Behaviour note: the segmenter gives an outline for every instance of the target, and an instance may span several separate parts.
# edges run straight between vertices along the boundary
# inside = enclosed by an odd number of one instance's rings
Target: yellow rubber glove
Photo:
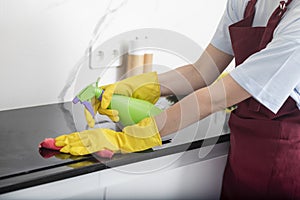
[[[94,110],[94,113],[100,113],[100,114],[108,116],[112,121],[117,122],[119,121],[118,111],[116,110],[109,109],[105,109],[101,108],[99,99],[93,98],[91,102],[92,106]],[[84,111],[85,116],[87,123],[89,127],[93,128],[95,124],[95,122],[94,118],[89,111],[85,108]]]
[[[160,86],[158,81],[158,77],[156,72],[150,72],[139,75],[127,78],[121,81],[100,87],[106,91],[103,94],[101,103],[96,99],[92,99],[92,105],[94,109],[94,113],[100,112],[100,114],[107,115],[112,121],[117,122],[119,121],[118,112],[119,111],[107,109],[111,101],[113,94],[118,94],[148,101],[155,105],[160,96]],[[94,127],[95,122],[93,117],[85,108],[85,114],[86,120],[90,128]]]
[[[107,129],[99,129],[87,130],[80,132],[75,132],[68,135],[63,135],[55,138],[55,146],[63,147],[60,151],[64,153],[69,153],[73,155],[84,155],[100,151],[106,149],[115,152],[119,152],[126,153],[140,151],[148,149],[162,144],[161,138],[158,131],[154,118],[150,117],[144,119],[137,124],[130,126],[125,127],[122,132],[117,132],[113,130]]]
[[[111,99],[113,94],[118,94],[122,95],[139,99],[145,100],[153,104],[155,104],[159,98],[160,96],[160,86],[158,81],[158,77],[156,72],[148,72],[150,73],[146,73],[128,78],[110,85],[102,86],[101,88],[105,90],[105,91],[102,97],[101,107],[105,109],[109,106]]]

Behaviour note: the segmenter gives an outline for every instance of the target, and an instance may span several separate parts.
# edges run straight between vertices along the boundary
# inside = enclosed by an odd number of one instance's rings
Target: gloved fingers
[[[87,133],[82,132],[75,135],[77,136],[73,138],[75,139],[69,141],[69,143],[61,149],[61,152],[73,154],[71,155],[84,155],[89,154],[87,150],[91,145],[91,142],[87,135]],[[85,152],[84,150],[85,148]]]
[[[96,125],[95,124],[94,116],[92,116],[90,112],[86,109],[84,109],[84,113],[85,115],[86,121],[89,127],[92,128]]]
[[[93,153],[89,151],[88,148],[91,145],[88,139],[83,139],[83,141],[81,140],[74,141],[71,143],[63,147],[60,151],[60,152],[67,153],[71,153],[69,154],[77,156],[80,155],[86,155],[91,153]]]
[[[65,153],[70,153],[70,150],[71,146],[69,145],[64,145],[66,146],[62,146],[64,147],[60,149],[60,152]]]
[[[55,138],[55,145],[59,147],[65,146],[71,144],[69,143],[73,143],[75,141],[79,140],[80,138],[78,134],[78,132],[76,132],[66,135],[62,135]]]
[[[100,114],[108,116],[112,121],[117,122],[119,121],[119,112],[117,110],[107,109],[100,108],[99,110],[98,110]]]
[[[90,128],[93,128],[95,124],[94,116],[85,108],[84,111],[84,113],[86,120],[87,123]],[[94,113],[95,115],[100,106],[100,101],[94,97],[94,98],[91,99],[92,109],[93,107]]]
[[[104,92],[102,96],[101,104],[101,108],[105,109],[108,108],[108,107],[110,103],[116,87],[116,84],[112,84],[104,86],[100,87],[105,90],[104,91]]]
[[[62,135],[55,138],[55,146],[61,147],[64,146],[69,143],[69,139],[68,136],[70,135]]]
[[[104,149],[109,149],[113,152],[115,152],[119,150],[120,144],[119,145],[120,141],[119,133],[115,131],[108,129],[104,129],[98,128],[100,129],[96,129],[86,130],[81,132],[77,132],[67,135],[63,135],[56,138],[56,141],[57,145],[61,146],[60,152],[65,153],[69,153],[73,155],[84,155],[93,153],[98,151],[102,151]]]
[[[65,141],[67,137],[67,135],[61,135],[57,137],[56,136],[55,141]]]
[[[69,153],[73,155],[86,155],[84,154],[76,153],[78,150],[79,148],[81,151],[79,152],[83,152],[82,151],[82,149],[86,149],[85,145],[79,140],[78,140],[76,141],[75,141],[71,143],[66,145],[61,149],[60,148],[60,152],[67,153]]]

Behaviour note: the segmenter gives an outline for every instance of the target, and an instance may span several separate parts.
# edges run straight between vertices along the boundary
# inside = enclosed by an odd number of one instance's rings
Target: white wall
[[[187,36],[204,48],[209,42],[212,36],[225,7],[226,0],[131,0],[125,1],[91,0],[0,0],[0,89],[1,93],[0,110],[4,110],[53,103],[61,101],[70,101],[73,96],[72,86],[67,92],[63,99],[58,98],[72,72],[86,51],[93,36],[93,32],[99,19],[103,19],[100,29],[100,36],[97,44],[123,32],[141,28],[163,28],[178,32]],[[113,12],[108,12],[107,8],[111,8]]]

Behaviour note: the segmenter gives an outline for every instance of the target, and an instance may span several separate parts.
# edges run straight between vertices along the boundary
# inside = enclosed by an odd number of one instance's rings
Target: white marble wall
[[[212,36],[225,7],[226,0],[123,0],[42,0],[0,0],[0,98],[0,110],[4,110],[66,101],[70,101],[74,95],[73,86],[74,88],[73,78],[85,57],[90,44],[98,45],[110,38],[123,32],[141,28],[163,28],[178,32],[187,36],[204,48],[209,42]]]

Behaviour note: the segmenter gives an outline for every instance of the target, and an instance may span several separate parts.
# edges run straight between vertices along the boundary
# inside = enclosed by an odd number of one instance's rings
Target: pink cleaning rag
[[[59,150],[63,147],[58,147],[55,145],[55,141],[54,138],[47,138],[45,139],[39,144],[39,148],[44,148],[54,150]]]
[[[44,148],[48,149],[55,150],[59,151],[62,147],[57,147],[55,144],[55,139],[53,138],[48,138],[44,139],[39,145],[39,148]],[[106,149],[102,150],[95,153],[101,157],[106,158],[112,158],[114,154],[112,151],[108,150],[104,150]]]

